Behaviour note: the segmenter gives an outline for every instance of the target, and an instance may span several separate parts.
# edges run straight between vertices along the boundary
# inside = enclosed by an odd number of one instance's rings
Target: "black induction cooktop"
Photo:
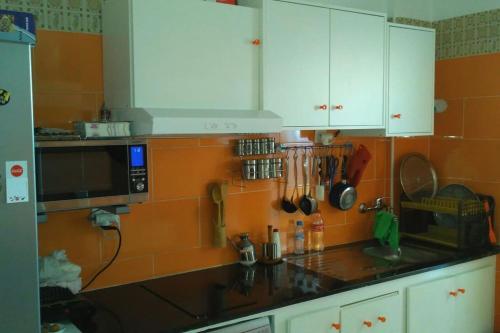
[[[167,279],[152,280],[142,283],[142,287],[149,292],[164,300],[174,307],[188,315],[198,319],[223,316],[266,306],[280,302],[290,301],[327,291],[336,286],[340,281],[297,266],[284,263],[271,266],[256,265],[248,267],[237,265],[233,265],[173,276]]]

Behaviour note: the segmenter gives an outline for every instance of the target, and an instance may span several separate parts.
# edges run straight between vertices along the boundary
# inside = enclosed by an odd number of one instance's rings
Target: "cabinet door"
[[[263,97],[264,109],[277,113],[283,117],[284,126],[295,127],[328,127],[329,83],[329,9],[276,1],[266,1],[265,6],[264,49],[263,82],[264,86]]]
[[[338,332],[340,328],[339,323],[340,323],[339,316],[339,307],[331,307],[331,308],[301,315],[302,316],[295,317],[289,320],[288,329],[288,333],[304,333],[308,332],[321,333],[329,333]]]
[[[461,274],[456,276],[455,283],[457,294],[455,317],[455,333],[486,333],[493,332],[493,328],[495,288],[495,272],[494,267],[489,266],[484,268]]]
[[[434,88],[435,66],[435,32],[428,30],[419,30],[411,27],[389,26],[389,71],[388,94],[388,135],[432,135],[434,124]]]
[[[452,277],[433,281],[410,287],[407,290],[407,333],[455,333],[453,321],[455,320],[454,311],[456,299],[450,292],[455,292],[454,281]]]
[[[361,128],[365,127],[378,128],[383,127],[384,95],[384,59],[385,21],[384,17],[337,10],[331,10],[331,56],[330,79],[330,96],[331,100],[330,125],[340,128]]]
[[[402,329],[402,299],[398,292],[365,301],[349,305],[341,308],[340,318],[341,320],[341,332],[350,333],[366,332],[379,333],[401,333]]]
[[[258,10],[241,6],[227,6],[216,3],[194,0],[133,0],[133,57],[132,61],[133,73],[134,106],[139,107],[193,109],[257,109],[259,105],[259,68],[260,46],[253,45],[252,41],[259,37],[259,14]]]

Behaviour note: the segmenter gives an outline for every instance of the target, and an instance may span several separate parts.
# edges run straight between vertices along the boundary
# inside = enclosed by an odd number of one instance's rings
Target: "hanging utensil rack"
[[[331,154],[336,150],[340,150],[342,154],[349,155],[353,153],[354,147],[353,143],[350,142],[326,145],[316,145],[309,142],[305,143],[275,143],[276,148],[274,153],[255,155],[241,156],[237,156],[241,162],[240,168],[237,170],[233,170],[232,184],[243,188],[246,186],[242,183],[248,181],[262,180],[282,182],[283,177],[287,177],[283,163],[278,171],[281,176],[276,178],[260,179],[245,179],[242,176],[242,170],[244,161],[251,159],[273,158],[278,158],[282,160],[289,158],[293,154],[303,154],[320,156],[326,154]]]
[[[278,145],[277,151],[285,152],[292,151],[301,151],[299,150],[308,151],[331,151],[337,149],[342,149],[349,152],[349,154],[353,152],[355,146],[350,141],[345,143],[334,144],[326,145],[316,145],[309,143],[283,143]]]

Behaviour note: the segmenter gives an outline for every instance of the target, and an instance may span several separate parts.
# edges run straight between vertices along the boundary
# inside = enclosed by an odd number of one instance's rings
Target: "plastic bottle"
[[[273,232],[272,243],[276,244],[276,250],[277,248],[276,256],[277,258],[281,258],[282,257],[281,250],[281,245],[280,234],[278,229],[274,229]]]
[[[296,224],[295,235],[295,246],[294,253],[297,254],[304,254],[304,242],[305,238],[304,231],[304,226],[303,221],[298,220]]]
[[[311,230],[312,233],[311,248],[314,251],[323,251],[325,246],[324,245],[324,223],[322,218],[320,214],[319,215],[318,213],[313,215],[313,220]]]

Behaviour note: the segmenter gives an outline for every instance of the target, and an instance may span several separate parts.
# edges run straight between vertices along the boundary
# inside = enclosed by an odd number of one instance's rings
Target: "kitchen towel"
[[[385,211],[378,211],[375,218],[374,231],[374,238],[379,240],[382,245],[389,246],[394,250],[397,250],[399,247],[399,230],[398,221],[397,217],[393,214]]]

